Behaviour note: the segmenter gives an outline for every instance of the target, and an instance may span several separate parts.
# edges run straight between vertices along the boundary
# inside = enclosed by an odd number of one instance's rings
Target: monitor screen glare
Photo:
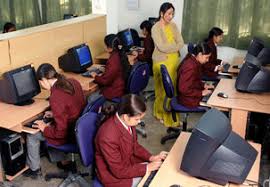
[[[18,73],[13,74],[13,78],[15,83],[18,94],[18,96],[22,96],[32,92],[35,91],[36,87],[35,88],[36,82],[35,84],[34,76],[32,70],[33,69],[26,69],[26,70],[18,72]]]
[[[78,55],[81,67],[82,66],[83,66],[87,64],[92,63],[91,60],[90,52],[88,48],[88,46],[83,46],[83,47],[76,49],[76,51]]]

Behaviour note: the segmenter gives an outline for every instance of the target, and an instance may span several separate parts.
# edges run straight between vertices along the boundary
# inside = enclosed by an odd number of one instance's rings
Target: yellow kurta
[[[167,56],[167,61],[155,62],[153,64],[154,84],[155,88],[155,98],[153,115],[157,118],[163,120],[166,127],[172,127],[179,126],[179,115],[177,115],[177,122],[173,121],[171,113],[167,112],[163,109],[163,105],[164,99],[166,94],[163,86],[162,79],[160,71],[160,65],[163,64],[167,67],[168,72],[172,80],[175,89],[176,84],[177,74],[177,68],[179,64],[180,57],[178,52],[174,53],[168,53]],[[173,43],[174,41],[174,37],[170,27],[166,26],[164,29],[165,34],[167,39],[169,43]]]

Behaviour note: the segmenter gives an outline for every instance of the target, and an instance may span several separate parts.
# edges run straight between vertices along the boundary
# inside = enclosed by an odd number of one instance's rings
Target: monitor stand
[[[16,104],[15,105],[19,106],[23,106],[32,104],[36,101],[34,99],[30,99]]]

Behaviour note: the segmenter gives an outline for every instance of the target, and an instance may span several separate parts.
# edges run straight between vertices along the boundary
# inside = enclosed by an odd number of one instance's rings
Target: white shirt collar
[[[129,133],[129,128],[128,127],[121,119],[118,113],[119,112],[116,112],[116,116],[120,122]]]

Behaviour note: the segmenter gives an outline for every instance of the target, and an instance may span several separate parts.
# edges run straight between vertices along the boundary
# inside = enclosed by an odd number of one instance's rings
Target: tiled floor
[[[160,140],[162,136],[166,135],[166,128],[157,120],[152,116],[152,106],[153,102],[149,101],[148,104],[148,109],[147,114],[144,119],[146,124],[147,138],[143,138],[139,135],[139,142],[147,148],[151,153],[155,154],[163,150],[169,151],[174,142],[174,140],[168,142],[163,145],[160,144]],[[42,177],[37,180],[33,180],[20,176],[11,183],[2,184],[2,186],[9,186],[32,187],[48,187],[46,186],[53,187],[58,186],[61,181],[62,180],[56,179],[49,181],[45,181],[43,177]],[[269,177],[270,169],[270,162],[266,159],[262,159],[261,163],[260,174],[260,183],[262,184],[263,181]],[[58,171],[55,165],[49,162],[46,157],[42,157],[42,168],[43,176],[47,172]],[[198,120],[202,114],[192,114],[189,118],[189,125],[192,124],[194,125]],[[91,184],[90,177],[86,178]],[[77,156],[78,163],[80,163],[79,159]],[[69,185],[72,186],[77,186],[75,185]]]

